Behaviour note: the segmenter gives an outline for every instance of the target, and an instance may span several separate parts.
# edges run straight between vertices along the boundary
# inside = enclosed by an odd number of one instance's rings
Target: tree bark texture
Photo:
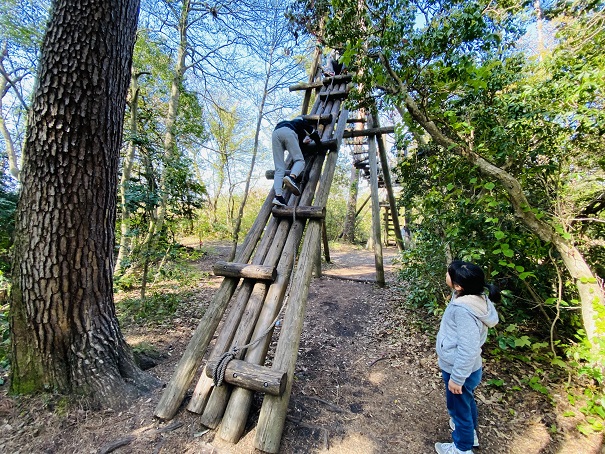
[[[17,210],[11,308],[12,352],[11,385],[13,392],[26,393],[45,391],[82,395],[93,405],[118,407],[139,390],[155,386],[155,380],[138,369],[118,326],[113,298],[112,277],[116,206],[117,173],[125,105],[140,0],[57,0],[54,5],[43,45],[36,89],[30,113],[22,173],[22,190]]]

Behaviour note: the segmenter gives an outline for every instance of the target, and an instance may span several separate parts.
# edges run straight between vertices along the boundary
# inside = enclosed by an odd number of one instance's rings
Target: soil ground
[[[384,249],[387,286],[382,288],[368,281],[375,278],[373,253],[360,248],[336,246],[330,251],[332,264],[324,264],[324,275],[312,281],[288,414],[279,453],[351,453],[356,454],[433,453],[435,441],[451,441],[442,383],[433,346],[438,320],[405,307],[404,291],[398,284],[393,260],[397,250]],[[186,411],[187,398],[173,421],[160,421],[152,416],[161,394],[160,388],[126,408],[96,412],[61,405],[58,399],[13,397],[8,395],[6,384],[0,387],[0,453],[204,453],[227,454],[252,453],[255,428],[262,397],[256,399],[245,436],[235,446],[220,440],[215,432],[200,425],[199,416]],[[567,392],[551,387],[549,398],[528,388],[525,379],[533,374],[532,365],[491,360],[487,356],[483,382],[477,391],[480,420],[478,453],[545,454],[604,454],[602,434],[582,435],[575,429],[579,418],[566,411]],[[221,281],[208,273],[192,296],[170,322],[157,326],[126,325],[122,328],[130,344],[149,344],[161,354],[158,365],[148,371],[167,383],[205,308]],[[220,245],[204,245],[207,253],[199,262],[200,269],[209,272],[215,261],[225,258],[227,248]],[[489,386],[490,379],[503,379],[504,386]]]

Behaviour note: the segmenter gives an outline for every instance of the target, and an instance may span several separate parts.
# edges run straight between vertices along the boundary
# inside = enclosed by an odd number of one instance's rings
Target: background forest
[[[115,293],[137,289],[137,295],[117,302],[117,313],[125,319],[172,316],[182,296],[153,290],[164,279],[178,279],[184,292],[196,276],[189,263],[207,242],[219,239],[233,243],[232,258],[271,188],[264,171],[271,168],[269,136],[276,121],[297,115],[302,98],[287,87],[306,79],[314,49],[339,48],[357,86],[349,108],[378,109],[385,120],[397,124],[391,164],[397,184],[398,206],[413,238],[397,259],[407,304],[440,315],[448,298],[443,276],[447,262],[455,258],[477,262],[504,292],[500,324],[492,337],[494,359],[532,362],[537,366],[533,388],[546,393],[549,379],[568,375],[584,385],[580,408],[585,417],[580,431],[602,432],[605,409],[603,386],[605,311],[603,293],[605,247],[605,55],[605,13],[602,1],[365,1],[341,0],[285,3],[274,0],[247,0],[235,2],[141,1],[120,148],[113,283]],[[0,287],[2,291],[0,322],[0,379],[3,383],[10,369],[9,303],[6,294],[11,285],[14,221],[23,173],[21,168],[44,31],[51,9],[51,2],[7,0],[0,5],[0,149],[3,171],[0,175]],[[339,240],[366,187],[343,152],[328,209],[327,228],[329,240]],[[349,240],[364,245],[370,233],[368,208],[359,215]]]

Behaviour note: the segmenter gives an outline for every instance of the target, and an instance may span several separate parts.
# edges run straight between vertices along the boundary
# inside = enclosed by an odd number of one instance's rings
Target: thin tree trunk
[[[138,0],[92,0],[84,4],[71,0],[57,0],[54,4],[49,26],[43,45],[37,87],[30,112],[22,173],[22,189],[17,209],[11,302],[11,390],[20,394],[39,391],[82,395],[92,404],[118,408],[143,389],[147,390],[158,382],[138,368],[119,328],[115,313],[112,276],[118,162],[126,98],[139,4]]]
[[[4,120],[2,99],[8,90],[8,84],[9,82],[5,76],[6,72],[3,63],[4,59],[7,55],[7,50],[6,43],[4,43],[0,52],[0,129],[5,142],[5,148],[8,160],[10,174],[17,180],[19,180],[19,168],[13,140]]]
[[[120,275],[123,268],[123,262],[130,250],[131,239],[130,236],[130,211],[128,208],[126,196],[126,188],[131,176],[136,150],[135,144],[138,133],[138,101],[139,93],[138,78],[141,74],[133,74],[131,78],[130,89],[132,94],[130,104],[130,130],[131,138],[123,162],[121,179],[119,189],[119,195],[121,216],[120,229],[121,230],[120,243],[114,271],[114,275]]]
[[[271,75],[271,66],[270,66],[265,79],[263,94],[259,107],[258,112],[251,163],[248,173],[246,177],[246,182],[244,191],[242,201],[239,207],[238,214],[235,220],[233,231],[233,235],[232,248],[228,260],[233,260],[236,254],[240,230],[245,206],[247,202],[251,179],[253,173],[259,145],[259,139],[264,113],[264,108],[268,93],[268,86]]]
[[[164,156],[168,158],[174,155],[176,146],[175,127],[179,109],[181,88],[186,70],[186,58],[188,50],[188,38],[187,33],[191,4],[190,0],[184,0],[181,12],[178,30],[180,38],[174,76],[172,82],[165,127],[166,131],[164,137]],[[148,235],[154,236],[162,230],[165,216],[168,199],[168,193],[166,190],[166,171],[164,170],[160,179],[161,199],[152,220]],[[149,243],[150,239],[144,241]]]

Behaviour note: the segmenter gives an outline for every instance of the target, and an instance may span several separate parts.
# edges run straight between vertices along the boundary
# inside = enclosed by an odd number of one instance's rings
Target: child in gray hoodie
[[[481,348],[487,337],[488,329],[498,324],[498,315],[493,303],[501,300],[500,290],[495,286],[486,284],[483,270],[475,264],[461,261],[453,261],[448,267],[446,275],[446,284],[453,289],[453,295],[442,317],[436,343],[438,362],[446,388],[446,402],[450,420],[450,425],[454,430],[452,434],[453,443],[436,443],[435,448],[438,454],[462,454],[472,453],[472,446],[479,446],[476,434],[478,414],[473,392],[480,382],[482,373]]]

